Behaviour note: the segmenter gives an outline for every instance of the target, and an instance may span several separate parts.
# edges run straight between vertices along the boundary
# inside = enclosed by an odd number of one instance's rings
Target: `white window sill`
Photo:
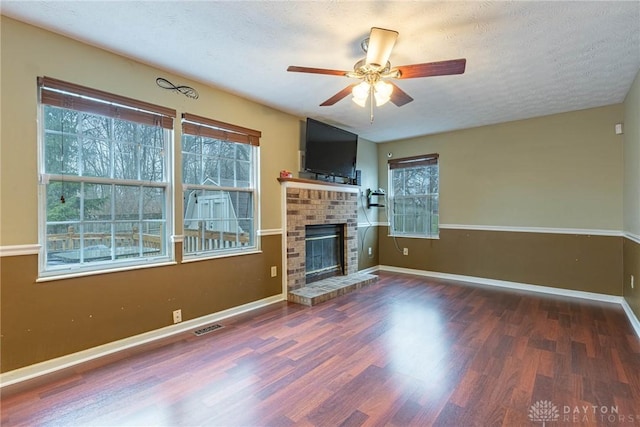
[[[208,253],[183,255],[182,263],[186,263],[216,259],[247,255],[256,254],[260,254],[263,252],[257,248],[253,248],[243,252],[210,253]]]
[[[438,240],[440,239],[439,235],[430,236],[411,234],[390,234],[386,235],[389,237],[402,238],[412,238],[421,239]]]
[[[76,271],[70,270],[40,273],[43,275],[36,279],[36,283],[55,281],[73,278],[90,276],[104,274],[150,268],[166,266],[177,265],[177,262],[173,261],[165,261],[163,262],[147,263],[143,264],[129,265],[118,267],[93,270]]]

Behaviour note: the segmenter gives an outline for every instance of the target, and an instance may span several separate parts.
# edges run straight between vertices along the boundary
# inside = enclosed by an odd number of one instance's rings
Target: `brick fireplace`
[[[292,178],[279,178],[282,188],[284,225],[283,242],[285,253],[284,267],[287,299],[292,302],[312,306],[356,290],[379,280],[376,275],[358,272],[358,249],[357,232],[358,200],[359,188],[351,185],[327,183],[316,181]],[[311,230],[318,225],[330,225],[336,230],[331,234],[339,234],[341,241],[340,245],[328,252],[340,252],[341,263],[328,278],[314,278],[311,282],[307,283],[306,265],[309,260],[306,253],[307,240],[307,229]]]
[[[343,235],[344,271],[345,275],[356,273],[358,268],[357,262],[357,207],[358,187],[334,186],[319,184],[304,184],[292,182],[286,182],[286,260],[287,288],[288,292],[304,287],[306,283],[306,257],[305,238],[307,225],[338,225],[343,227]]]

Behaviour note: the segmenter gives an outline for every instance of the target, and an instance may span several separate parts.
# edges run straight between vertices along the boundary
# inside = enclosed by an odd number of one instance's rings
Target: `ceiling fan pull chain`
[[[374,118],[374,86],[372,85],[370,85],[370,123],[373,124]]]

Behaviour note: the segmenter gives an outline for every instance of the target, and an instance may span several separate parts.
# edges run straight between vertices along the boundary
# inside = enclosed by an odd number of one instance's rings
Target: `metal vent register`
[[[194,331],[195,336],[200,336],[214,331],[223,328],[223,326],[219,324],[213,324]]]

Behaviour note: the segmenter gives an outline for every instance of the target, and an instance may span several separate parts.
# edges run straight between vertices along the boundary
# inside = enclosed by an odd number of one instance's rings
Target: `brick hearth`
[[[326,301],[353,291],[377,281],[378,277],[375,275],[363,273],[356,273],[345,276],[335,276],[308,284],[304,287],[288,292],[288,300],[297,303],[312,306]]]

